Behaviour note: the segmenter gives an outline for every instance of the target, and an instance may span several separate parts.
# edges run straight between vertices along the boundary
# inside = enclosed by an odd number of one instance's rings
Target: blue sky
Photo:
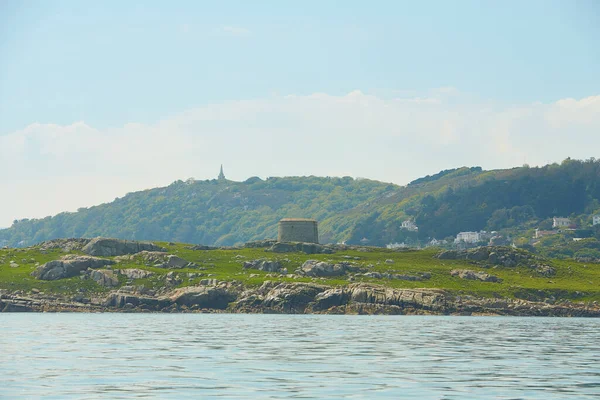
[[[367,177],[401,184],[442,169],[465,165],[480,165],[487,169],[559,161],[567,157],[580,158],[598,157],[600,120],[600,2],[592,0],[566,1],[216,1],[4,1],[0,2],[0,178],[11,195],[0,208],[0,226],[8,226],[15,218],[38,217],[108,201],[131,191],[167,184],[177,179],[215,177],[222,162],[229,178],[240,180],[250,176],[313,175],[346,175]]]
[[[597,70],[600,63],[600,4],[596,1],[435,1],[431,2],[381,1],[310,1],[292,2],[270,1],[171,1],[7,1],[0,5],[0,53],[5,61],[0,64],[0,135],[36,122],[69,123],[83,119],[99,128],[131,122],[150,122],[190,107],[235,99],[259,98],[274,93],[299,95],[320,92],[339,95],[358,89],[368,93],[420,92],[428,89],[451,86],[468,93],[505,102],[553,101],[566,97],[580,98],[600,93],[600,79]]]

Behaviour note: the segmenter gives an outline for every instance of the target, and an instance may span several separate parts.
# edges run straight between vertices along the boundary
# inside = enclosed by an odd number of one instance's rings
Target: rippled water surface
[[[378,317],[362,316],[155,314],[0,314],[0,398],[204,398],[424,398],[441,399],[492,398],[515,399],[590,398],[600,396],[600,320],[584,319],[454,317]]]

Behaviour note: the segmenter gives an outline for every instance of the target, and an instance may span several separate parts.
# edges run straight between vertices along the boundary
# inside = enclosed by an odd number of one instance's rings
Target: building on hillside
[[[418,227],[414,222],[414,221],[409,219],[402,222],[401,227],[401,229],[403,229],[415,232],[418,231]]]
[[[399,243],[395,242],[397,243],[390,243],[386,245],[386,248],[390,249],[394,249],[405,248],[409,247],[408,245],[403,242],[404,243]]]
[[[600,224],[600,214],[596,214],[598,215],[594,215],[592,219],[593,221],[592,225],[594,226]]]
[[[430,247],[442,245],[447,243],[446,242],[445,240],[439,240],[435,238],[433,238],[427,243],[426,247]]]
[[[226,180],[223,170],[223,166],[221,163],[220,172],[218,176],[218,180]]]
[[[555,228],[566,228],[572,225],[571,221],[569,218],[557,217],[553,217],[553,223],[552,227]]]
[[[482,240],[482,235],[478,232],[462,232],[458,233],[454,242],[457,243],[463,242],[468,243],[476,243]]]

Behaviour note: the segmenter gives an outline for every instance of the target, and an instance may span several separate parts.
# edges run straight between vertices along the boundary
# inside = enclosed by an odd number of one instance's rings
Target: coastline
[[[562,301],[555,304],[517,299],[495,298],[485,298],[470,296],[457,296],[440,289],[393,289],[376,285],[354,284],[344,287],[338,287],[301,283],[284,283],[268,281],[259,287],[250,289],[226,282],[211,285],[180,288],[161,296],[150,296],[139,293],[133,288],[125,287],[100,297],[72,299],[36,293],[12,293],[5,290],[0,292],[0,312],[33,312],[134,313],[236,313],[259,314],[324,314],[347,315],[424,315],[481,316],[600,317],[600,306],[593,303],[577,303]]]

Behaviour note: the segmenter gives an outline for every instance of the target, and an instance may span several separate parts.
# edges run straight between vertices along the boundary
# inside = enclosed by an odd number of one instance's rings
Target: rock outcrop
[[[238,301],[233,305],[232,310],[238,312],[282,313],[303,313],[310,302],[312,302],[317,294],[327,290],[326,286],[307,283],[281,283],[270,281],[265,281],[261,287],[255,290],[249,290],[241,294]]]
[[[113,270],[106,270],[100,269],[98,270],[94,270],[90,271],[90,278],[100,285],[107,287],[113,287],[118,285],[119,281]]]
[[[539,262],[540,258],[522,249],[516,249],[509,247],[482,247],[466,250],[448,250],[440,252],[437,256],[438,259],[445,260],[468,260],[480,263],[487,263],[493,265],[497,265],[510,268],[518,266],[525,266],[530,267],[531,265]]]
[[[360,272],[361,268],[346,262],[334,264],[316,260],[307,260],[300,268],[296,270],[296,274],[312,277],[330,277],[341,276],[349,272]]]
[[[129,269],[125,269],[115,270],[115,273],[116,272],[123,275],[129,279],[142,279],[147,278],[154,275],[154,273],[150,271],[135,268],[131,268]]]
[[[478,272],[470,270],[462,269],[455,269],[450,272],[450,275],[453,276],[468,280],[477,280],[485,282],[498,282],[496,283],[502,282],[502,279],[498,277],[482,272]]]
[[[38,245],[40,251],[45,251],[57,249],[60,249],[64,252],[68,252],[79,251],[86,245],[90,242],[90,239],[74,238],[70,238],[68,239],[56,239],[43,242]]]
[[[36,311],[77,311],[81,312],[112,311],[139,312],[198,312],[293,313],[360,314],[479,315],[594,317],[600,317],[600,307],[596,302],[574,303],[567,300],[557,301],[544,301],[501,298],[480,298],[472,296],[460,296],[438,289],[397,289],[363,283],[337,287],[298,282],[278,282],[268,281],[259,287],[244,288],[235,282],[221,282],[211,279],[208,286],[197,286],[176,289],[166,294],[158,294],[141,286],[125,286],[101,298],[79,294],[69,298],[61,298],[55,294],[46,295],[38,290],[28,292],[0,290],[0,311],[11,312]]]
[[[211,309],[226,309],[230,302],[234,301],[237,297],[236,293],[225,288],[210,286],[192,286],[175,290],[169,297],[173,303],[184,306]]]
[[[252,269],[269,272],[280,272],[282,269],[282,265],[279,261],[275,261],[266,259],[259,259],[257,260],[247,261],[243,263],[243,269]]]
[[[147,251],[145,250],[135,254],[119,256],[114,259],[120,262],[127,262],[141,259],[146,265],[158,268],[172,269],[191,268],[197,268],[196,264],[188,261],[178,256],[158,251]]]
[[[107,265],[115,264],[115,261],[106,259],[88,256],[67,255],[58,260],[50,261],[40,266],[33,271],[31,275],[36,278],[42,280],[56,280],[76,276],[88,269],[94,269],[101,268]]]
[[[272,252],[278,253],[301,252],[308,254],[330,254],[334,253],[334,250],[327,246],[322,245],[314,243],[292,242],[275,242],[268,250]]]
[[[164,252],[167,250],[150,242],[142,242],[98,237],[89,241],[81,250],[85,253],[93,256],[108,257],[139,253],[142,251],[151,251]]]

